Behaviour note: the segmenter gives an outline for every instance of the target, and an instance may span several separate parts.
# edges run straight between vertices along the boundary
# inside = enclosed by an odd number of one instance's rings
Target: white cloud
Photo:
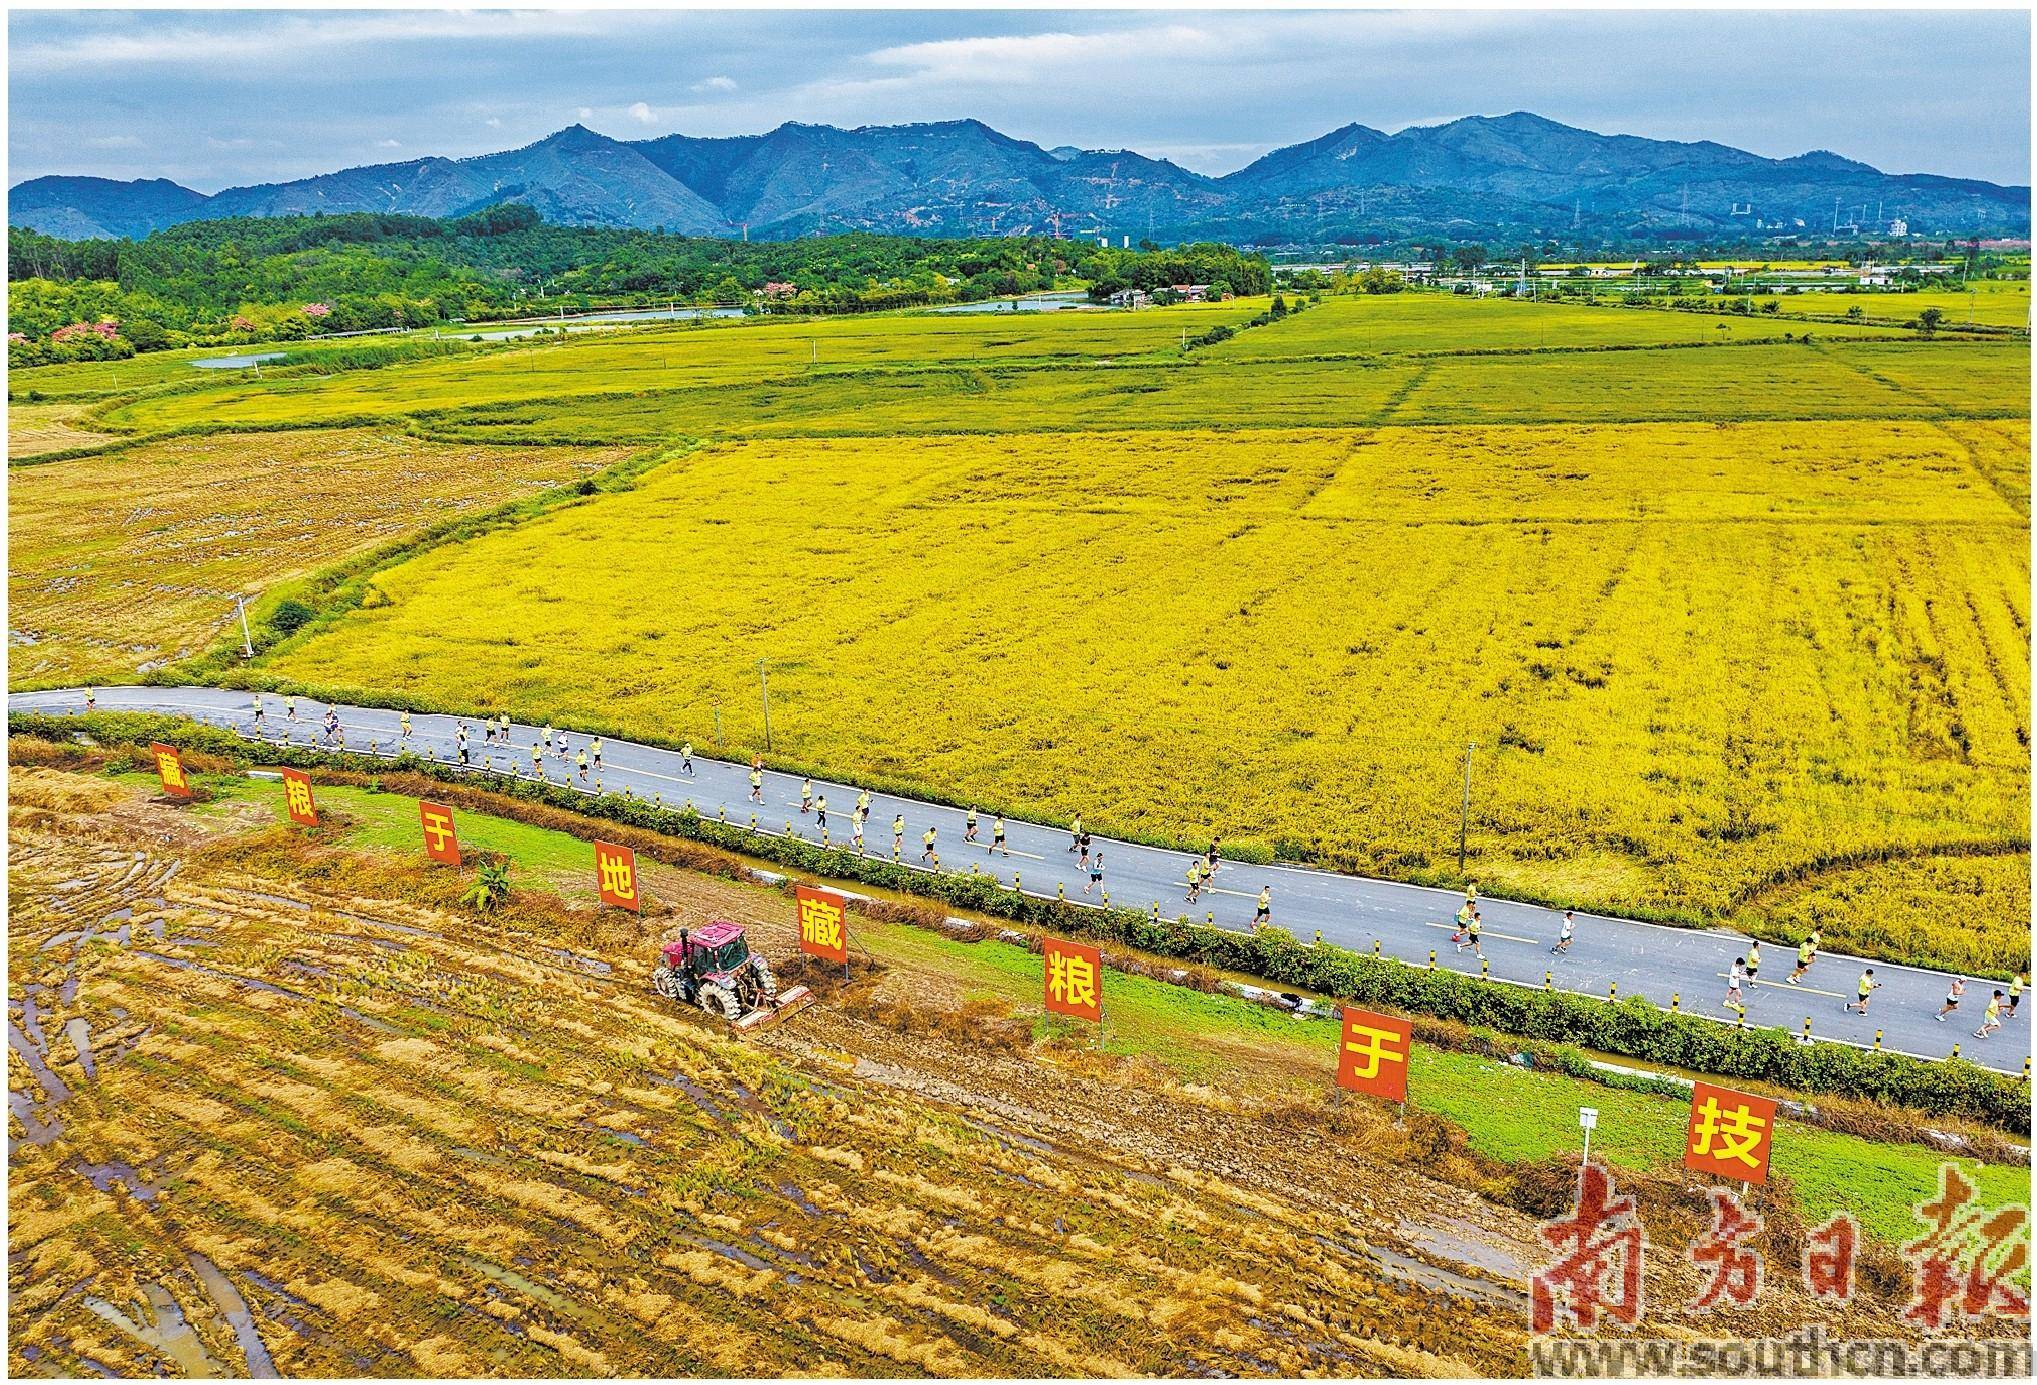
[[[627,113],[631,118],[641,124],[651,124],[655,118],[655,114],[650,106],[642,101],[637,101],[628,108]]]
[[[576,119],[582,122],[590,120],[594,117],[594,112],[591,107],[581,106],[576,108]]]
[[[84,142],[88,147],[108,150],[141,148],[144,142],[138,137],[130,134],[91,137]]]
[[[279,17],[232,12],[174,27],[137,26],[125,32],[97,25],[57,39],[10,44],[9,69],[15,75],[59,72],[74,69],[101,71],[113,66],[187,66],[198,69],[240,68],[248,64],[275,65],[279,54],[310,53],[327,62],[333,49],[415,42],[470,42],[556,36],[596,36],[611,31],[610,17],[595,12],[569,10],[468,12],[420,10],[393,10]]]
[[[376,147],[383,149],[395,149],[403,147],[400,142],[392,138],[384,138],[376,142]]]
[[[503,123],[500,118],[491,116],[484,121],[486,127],[492,129],[498,129],[502,127]]]
[[[732,92],[738,89],[738,83],[731,78],[723,75],[716,75],[692,84],[690,89],[696,93],[721,92]]]

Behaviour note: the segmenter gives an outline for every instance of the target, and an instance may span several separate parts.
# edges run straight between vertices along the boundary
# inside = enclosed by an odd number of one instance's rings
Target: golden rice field
[[[1777,295],[1780,313],[1792,315],[1842,316],[1857,307],[1866,322],[1909,322],[1927,307],[1939,307],[1948,326],[1965,323],[2028,329],[2031,324],[2030,281],[1998,281],[1976,280],[1965,290],[1922,290],[1912,293],[1872,293],[1808,292]]]
[[[449,446],[360,430],[193,437],[135,447],[112,454],[15,469],[9,476],[9,685],[119,680],[204,649],[235,621],[232,599],[406,535],[460,511],[492,508],[598,469],[620,454],[605,450]]]
[[[770,660],[777,758],[1147,838],[1252,840],[1344,868],[1433,877],[1453,871],[1463,745],[1477,743],[1470,871],[1487,888],[1681,916],[1726,917],[1776,882],[1841,863],[1961,849],[2025,857],[2029,704],[2027,500],[1995,479],[2027,453],[2027,424],[1831,423],[1378,430],[810,440],[723,445],[663,466],[637,490],[415,559],[376,577],[377,599],[273,662],[290,681],[426,705],[496,707],[705,744],[716,714],[735,747],[762,746],[755,663]],[[1969,960],[2003,966],[2028,937],[2004,896]],[[444,610],[481,589],[492,599],[447,649]]]

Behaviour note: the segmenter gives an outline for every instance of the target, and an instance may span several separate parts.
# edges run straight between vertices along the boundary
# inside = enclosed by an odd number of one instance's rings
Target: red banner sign
[[[180,752],[174,747],[158,743],[152,743],[150,748],[158,770],[164,792],[173,797],[188,799],[193,798],[193,790],[182,764]]]
[[[1336,1082],[1344,1089],[1400,1103],[1406,1099],[1411,1038],[1410,1022],[1345,1006]]]
[[[291,821],[304,826],[317,826],[318,820],[311,782],[305,772],[297,769],[285,768],[282,772],[284,782],[286,811]]]
[[[1043,939],[1045,1007],[1048,1011],[1095,1022],[1101,1021],[1101,977],[1100,952],[1097,947],[1067,942],[1049,937]]]
[[[840,964],[846,964],[845,900],[840,894],[806,885],[799,885],[795,888],[801,951]]]
[[[420,800],[420,813],[426,854],[432,860],[455,866],[460,865],[462,858],[456,836],[452,811],[449,807]]]
[[[633,850],[627,847],[600,841],[594,843],[598,893],[602,904],[624,909],[641,911],[641,904]]]
[[[1777,1102],[1771,1099],[1741,1093],[1698,1081],[1693,1087],[1691,1111],[1683,1162],[1685,1167],[1757,1185],[1766,1183]]]

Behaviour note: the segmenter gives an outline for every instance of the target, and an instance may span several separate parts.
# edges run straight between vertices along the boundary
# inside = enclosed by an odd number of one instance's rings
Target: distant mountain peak
[[[129,181],[57,176],[33,179],[10,190],[9,222],[65,237],[138,236],[189,220],[366,211],[454,217],[504,199],[528,203],[554,223],[662,227],[682,234],[776,236],[855,230],[921,235],[1092,235],[1271,242],[1432,238],[1517,243],[1582,236],[1612,243],[1737,237],[1791,225],[1829,225],[1834,204],[1905,220],[1914,234],[2029,234],[2028,189],[1923,175],[1891,176],[1823,149],[1774,160],[1718,144],[1599,134],[1523,110],[1384,131],[1356,122],[1276,150],[1219,179],[1126,149],[1044,148],[968,118],[852,129],[790,120],[761,135],[617,139],[576,122],[521,148],[455,160],[431,156],[205,195],[161,179]]]

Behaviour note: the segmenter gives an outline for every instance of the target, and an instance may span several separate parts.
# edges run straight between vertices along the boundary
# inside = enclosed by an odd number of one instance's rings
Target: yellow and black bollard
[[[1436,949],[1431,949],[1429,953],[1429,965],[1430,969],[1436,968]]]

